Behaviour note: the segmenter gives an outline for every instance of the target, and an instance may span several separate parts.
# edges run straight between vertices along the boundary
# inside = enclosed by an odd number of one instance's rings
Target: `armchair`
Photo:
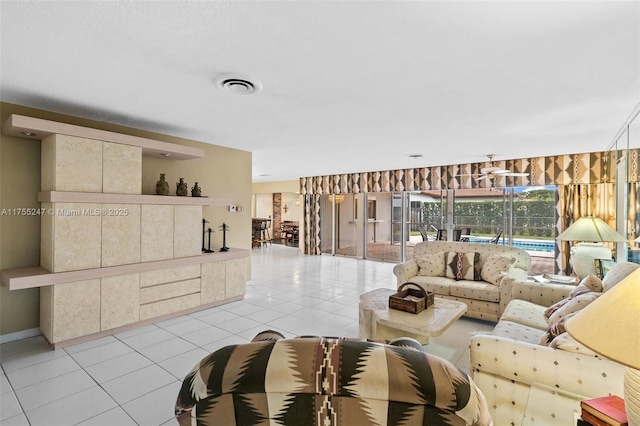
[[[181,425],[218,425],[239,426],[264,424],[299,425],[421,425],[425,424],[470,425],[491,425],[488,408],[482,394],[466,374],[447,361],[426,353],[415,340],[404,338],[385,344],[361,340],[311,337],[285,339],[276,332],[267,331],[259,334],[251,343],[228,346],[211,354],[198,363],[185,378],[176,403],[176,416]]]
[[[470,342],[471,376],[486,396],[492,416],[505,424],[521,424],[526,412],[535,412],[536,424],[560,425],[573,423],[573,412],[579,412],[580,399],[597,397],[611,393],[622,395],[625,366],[616,362],[599,356],[564,333],[560,334],[547,344],[550,331],[559,332],[549,322],[554,316],[568,318],[572,315],[580,316],[580,303],[578,294],[595,300],[602,292],[606,292],[640,266],[629,262],[623,262],[614,266],[601,283],[594,277],[590,279],[596,284],[584,290],[574,292],[575,304],[569,299],[576,286],[559,284],[524,282],[511,282],[511,299],[491,334],[473,336]],[[567,312],[558,315],[564,306]]]

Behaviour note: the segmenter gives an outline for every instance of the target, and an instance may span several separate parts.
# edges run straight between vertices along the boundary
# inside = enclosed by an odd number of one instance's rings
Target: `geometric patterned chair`
[[[175,410],[179,425],[223,425],[228,426],[283,425],[299,426],[310,425],[327,426],[331,425],[354,426],[379,425],[492,425],[484,397],[468,375],[447,361],[426,353],[417,341],[404,338],[386,344],[362,340],[318,337],[303,337],[286,339],[279,333],[268,331],[259,334],[252,342],[224,347],[202,359],[186,377],[178,396]]]

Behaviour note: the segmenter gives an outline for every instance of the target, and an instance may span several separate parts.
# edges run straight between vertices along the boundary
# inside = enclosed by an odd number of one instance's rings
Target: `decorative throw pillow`
[[[492,254],[487,257],[482,267],[481,274],[482,280],[495,285],[499,285],[502,279],[513,267],[517,259],[511,257],[503,256],[496,254]]]
[[[568,303],[574,298],[583,294],[592,292],[601,293],[603,290],[602,282],[595,274],[589,274],[571,291],[568,297],[552,305],[545,310],[544,315],[548,319],[559,309],[566,305]]]
[[[555,312],[566,304],[571,300],[571,297],[566,297],[568,298],[563,299],[547,308],[544,313],[544,315],[547,319]]]
[[[639,267],[638,264],[633,263],[629,262],[623,262],[613,266],[609,271],[602,281],[603,287],[603,292],[605,292],[612,288],[633,272]]]
[[[456,280],[480,280],[479,261],[480,254],[476,252],[465,253],[463,252],[447,252],[446,271],[446,277],[455,279]]]
[[[566,320],[577,314],[579,312],[574,312],[569,314],[556,322],[549,327],[546,332],[541,339],[539,343],[541,345],[547,346],[559,335],[566,332],[565,326]]]
[[[566,304],[557,310],[548,318],[547,322],[550,326],[554,324],[563,318],[567,317],[570,314],[578,311],[585,307],[598,298],[602,293],[596,292],[590,292],[588,293],[582,294],[570,299]]]
[[[418,275],[423,276],[445,276],[445,252],[438,252],[438,253],[426,255],[416,258],[416,261],[419,267]]]
[[[550,333],[548,329],[542,337],[541,337],[539,342],[538,343],[539,345],[544,346],[548,346],[550,343],[554,338]]]
[[[571,298],[585,293],[592,292],[603,292],[603,288],[602,281],[597,276],[593,274],[589,274],[572,290],[569,296]]]

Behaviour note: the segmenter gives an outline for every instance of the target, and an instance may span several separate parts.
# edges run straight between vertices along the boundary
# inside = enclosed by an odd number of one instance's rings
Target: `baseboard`
[[[0,335],[0,344],[11,342],[37,336],[42,334],[39,328],[33,328],[31,329],[24,330],[17,332],[11,333],[3,335]]]

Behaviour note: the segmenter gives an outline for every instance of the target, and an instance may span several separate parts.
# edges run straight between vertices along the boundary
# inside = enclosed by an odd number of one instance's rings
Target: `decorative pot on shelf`
[[[169,185],[167,181],[165,179],[165,175],[166,174],[162,173],[160,175],[160,179],[157,181],[156,186],[156,190],[155,190],[157,195],[169,195]]]
[[[175,184],[177,188],[176,191],[176,195],[179,196],[187,196],[188,194],[188,187],[187,183],[184,182],[184,178],[179,178],[179,182]]]
[[[195,182],[194,186],[192,188],[191,193],[193,197],[201,197],[201,188],[198,186],[198,182]]]

